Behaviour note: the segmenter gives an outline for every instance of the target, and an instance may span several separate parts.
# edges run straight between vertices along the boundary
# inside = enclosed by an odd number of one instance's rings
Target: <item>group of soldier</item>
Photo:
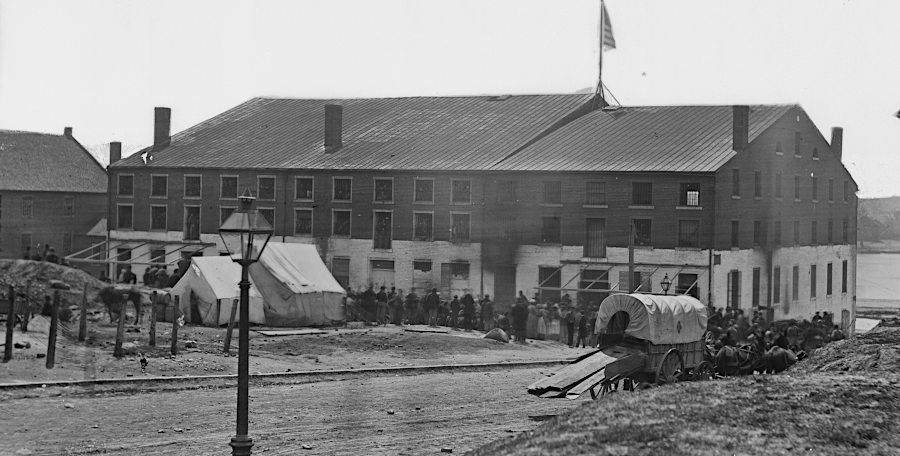
[[[426,291],[425,296],[420,296],[414,287],[405,297],[402,290],[392,286],[389,292],[386,287],[382,285],[377,293],[374,289],[374,285],[370,285],[365,291],[358,293],[351,290],[347,290],[345,309],[349,321],[363,320],[380,325],[391,323],[396,325],[413,324],[422,324],[432,326],[446,326],[468,330],[477,329],[488,331],[493,327],[494,305],[488,294],[478,301],[469,293],[464,294],[461,299],[457,294],[449,301],[442,299],[436,287]]]

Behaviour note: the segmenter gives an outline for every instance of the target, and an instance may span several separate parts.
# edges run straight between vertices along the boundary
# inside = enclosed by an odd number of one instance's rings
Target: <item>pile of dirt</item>
[[[81,270],[51,263],[26,260],[0,260],[0,284],[5,288],[10,285],[15,286],[18,293],[25,293],[26,285],[30,280],[31,284],[29,291],[32,302],[41,303],[46,295],[52,295],[55,290],[50,287],[50,281],[55,279],[69,285],[70,290],[60,290],[61,294],[62,305],[80,305],[84,289],[87,287],[89,306],[93,306],[99,290],[108,285]]]
[[[880,326],[853,339],[839,341],[831,343],[819,349],[808,359],[795,365],[790,372],[806,373],[819,371],[846,372],[850,373],[876,371],[896,372],[900,370],[900,327],[892,326]]]

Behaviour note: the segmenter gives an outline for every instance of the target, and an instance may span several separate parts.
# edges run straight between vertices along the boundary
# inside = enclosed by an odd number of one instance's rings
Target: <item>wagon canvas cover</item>
[[[625,333],[633,337],[648,340],[655,344],[670,344],[695,342],[702,339],[707,327],[707,309],[700,301],[688,295],[661,296],[637,294],[614,294],[605,299],[601,304],[595,327],[595,333],[605,333],[610,320],[617,312],[624,311],[629,315],[629,321]]]

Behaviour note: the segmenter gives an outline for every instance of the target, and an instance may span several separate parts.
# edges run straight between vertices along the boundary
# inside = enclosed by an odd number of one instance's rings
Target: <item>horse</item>
[[[136,319],[134,324],[140,324],[142,315],[141,307],[142,293],[134,288],[126,289],[109,286],[100,290],[97,297],[106,305],[110,318],[110,323],[114,322],[118,315],[124,315],[128,301],[132,302],[135,308]],[[117,315],[114,319],[114,314]]]

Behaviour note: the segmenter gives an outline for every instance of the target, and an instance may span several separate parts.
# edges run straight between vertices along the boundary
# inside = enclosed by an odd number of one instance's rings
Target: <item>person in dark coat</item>
[[[450,311],[451,327],[454,329],[458,329],[458,320],[461,307],[461,304],[458,298],[458,295],[454,295],[452,300],[449,305]]]
[[[363,294],[363,303],[362,307],[365,314],[367,320],[371,319],[375,316],[375,312],[377,304],[376,297],[376,293],[374,290],[374,285],[370,284],[366,291]]]
[[[526,338],[525,336],[527,324],[528,310],[524,303],[518,302],[512,307],[512,321],[514,336],[514,340],[517,342],[526,342]]]
[[[481,310],[482,326],[484,332],[489,332],[494,326],[494,307],[493,303],[490,299],[490,295],[486,294],[481,306]]]
[[[169,275],[166,269],[166,265],[161,265],[159,270],[156,275],[157,288],[164,288],[168,287],[168,283]]]
[[[578,331],[578,338],[576,342],[575,346],[587,347],[588,343],[588,327],[589,313],[585,312],[581,317],[577,325]]]
[[[425,297],[423,306],[427,316],[427,324],[430,326],[437,326],[438,308],[440,305],[440,299],[437,293],[437,289],[433,288],[429,294]]]
[[[122,282],[126,284],[136,284],[136,275],[132,271],[130,265],[126,265],[122,277],[123,278]]]
[[[415,292],[415,288],[412,288],[410,293],[406,297],[406,303],[405,303],[407,319],[406,318],[407,324],[415,324],[418,317],[417,312],[419,301],[419,297]]]
[[[379,291],[376,295],[376,324],[380,325],[386,323],[386,319],[388,307],[388,297],[385,286],[381,286]]]
[[[576,320],[575,315],[576,314],[575,309],[569,309],[565,316],[565,323],[567,327],[567,342],[570,347],[574,347],[574,337]]]
[[[475,303],[474,299],[470,293],[467,293],[462,299],[463,312],[465,329],[467,331],[472,331],[472,322],[475,315]]]
[[[168,279],[167,286],[170,288],[174,287],[178,282],[180,280],[181,276],[178,271],[175,271]],[[130,275],[134,276],[134,273]]]

